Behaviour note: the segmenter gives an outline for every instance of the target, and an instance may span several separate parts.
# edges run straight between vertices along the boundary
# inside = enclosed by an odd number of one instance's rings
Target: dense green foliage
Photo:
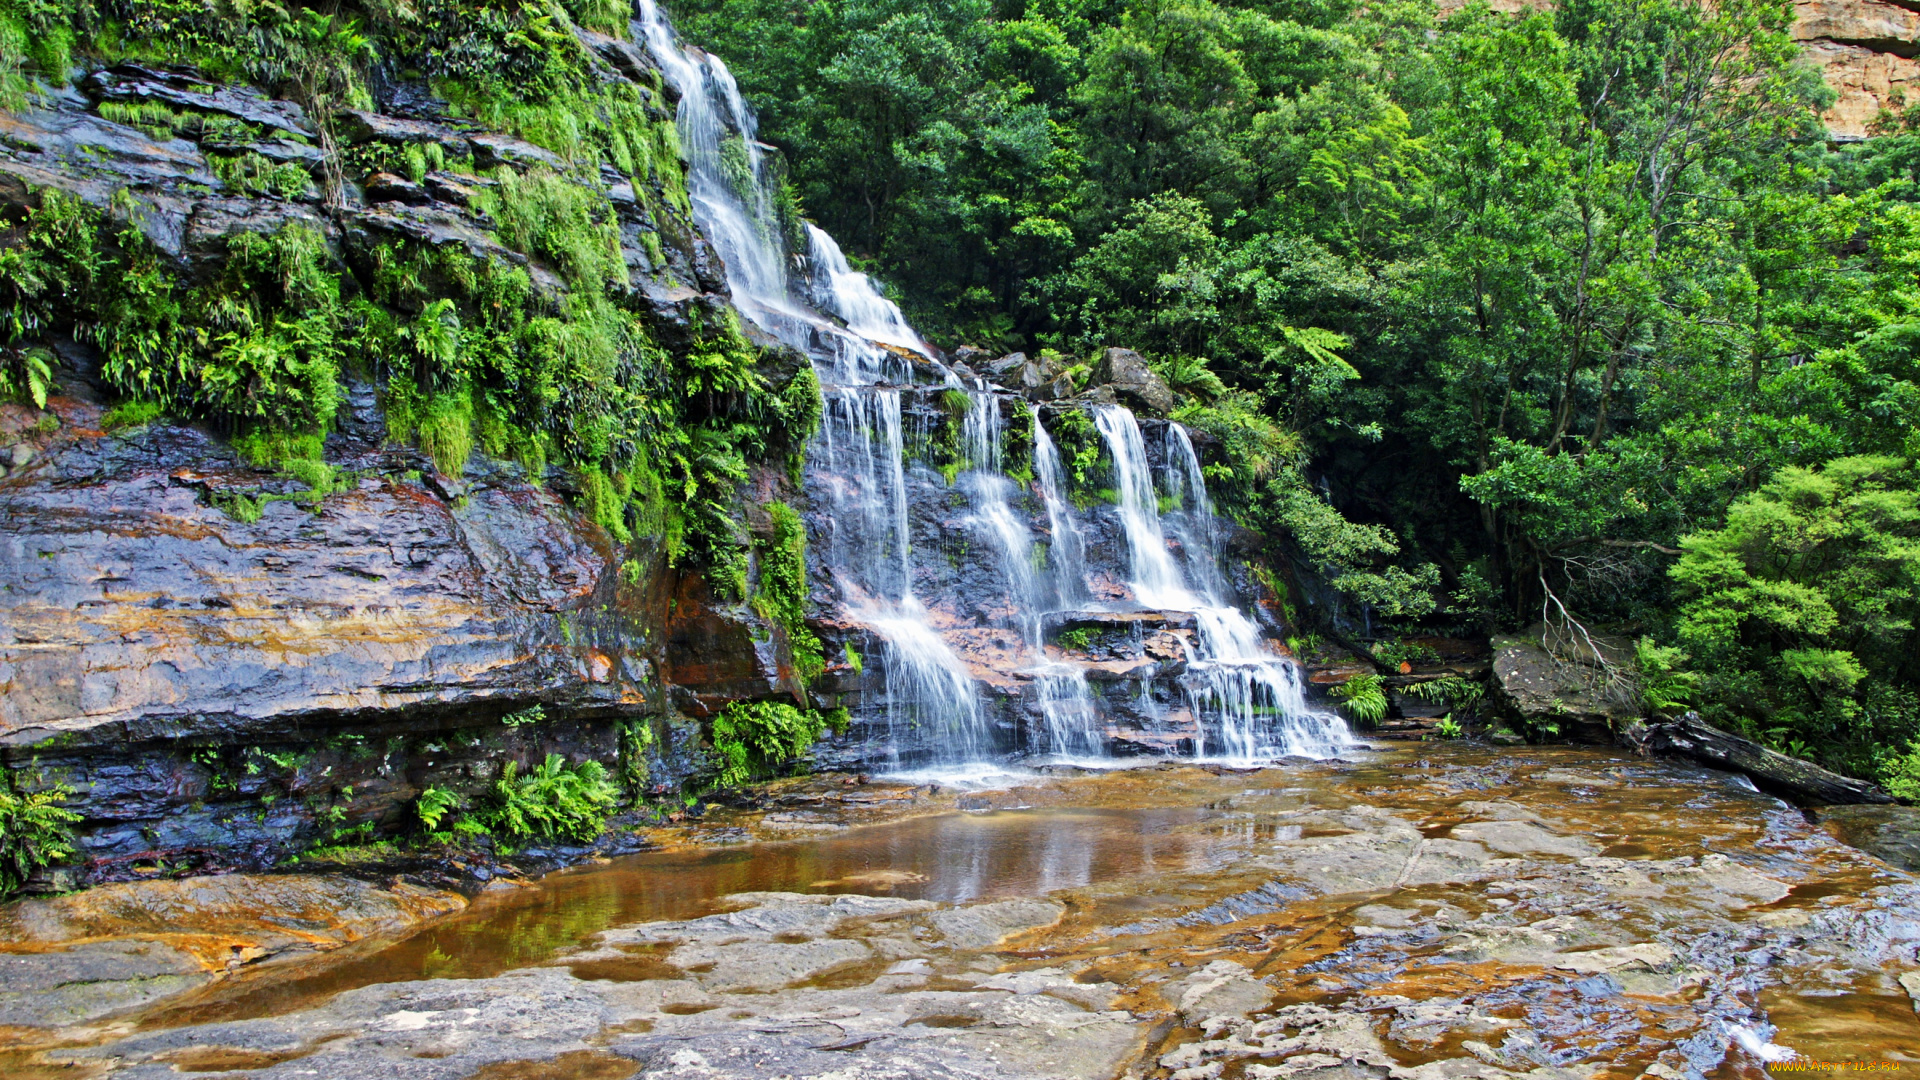
[[[0,4],[0,103],[22,103],[38,86],[68,78],[70,57],[193,64],[210,76],[258,86],[306,105],[325,163],[316,176],[248,154],[210,157],[224,185],[263,200],[304,202],[337,200],[343,182],[380,169],[420,177],[441,167],[475,174],[475,202],[504,247],[534,259],[535,270],[455,246],[366,236],[335,244],[297,216],[273,233],[236,232],[205,281],[157,251],[142,232],[143,208],[131,197],[104,211],[48,190],[23,218],[0,223],[0,397],[40,402],[50,377],[44,336],[65,330],[101,348],[107,381],[126,396],[115,417],[170,415],[208,420],[233,435],[245,455],[308,481],[351,377],[380,384],[392,438],[422,446],[444,474],[457,475],[473,451],[521,460],[537,479],[550,462],[571,468],[583,506],[620,541],[652,537],[670,562],[689,552],[710,567],[719,593],[743,597],[747,557],[734,496],[750,461],[796,455],[818,416],[818,393],[809,370],[772,384],[729,307],[693,305],[686,325],[664,325],[629,277],[613,208],[598,178],[609,168],[628,180],[656,227],[642,241],[656,269],[664,265],[662,239],[683,244],[688,211],[676,134],[659,86],[600,79],[570,23],[626,30],[605,5],[431,3],[423,7],[231,8],[189,0],[7,0]],[[333,127],[338,106],[366,106],[375,65],[425,79],[461,113],[554,151],[562,167],[488,168],[441,145],[342,144]],[[146,103],[103,103],[102,114],[160,137],[214,137],[210,145],[245,144],[263,133],[231,117]],[[258,516],[258,500],[239,494],[227,509],[242,519]]]
[[[1911,462],[1896,457],[1862,456],[1834,460],[1818,470],[1784,467],[1758,491],[1740,498],[1728,510],[1724,527],[1688,535],[1672,574],[1684,599],[1677,626],[1680,643],[1707,675],[1698,694],[1709,718],[1770,717],[1767,733],[1801,748],[1814,745],[1862,770],[1890,754],[1920,721],[1920,650],[1916,650],[1915,620],[1920,614],[1920,504]]]
[[[784,629],[795,675],[805,684],[825,671],[824,646],[806,623],[806,604],[810,586],[807,575],[806,534],[800,515],[785,503],[775,502],[769,505],[770,527],[768,536],[758,546],[759,563],[758,590],[752,602],[758,614]]]
[[[687,0],[676,7],[683,32],[731,59],[771,141],[786,150],[802,201],[938,340],[1087,356],[1105,344],[1142,349],[1183,396],[1181,419],[1220,438],[1225,452],[1208,467],[1221,506],[1305,556],[1348,600],[1337,628],[1362,637],[1410,625],[1473,631],[1565,618],[1646,638],[1647,698],[1699,706],[1727,724],[1856,772],[1894,778],[1920,730],[1911,610],[1897,594],[1914,570],[1894,505],[1912,498],[1920,421],[1919,114],[1882,117],[1879,136],[1857,145],[1828,142],[1818,118],[1830,95],[1791,39],[1792,6],[1778,0],[1564,0],[1551,11],[1504,15],[1473,4],[1442,19],[1430,4],[1297,0],[973,0],[944,6],[898,0]],[[1828,525],[1844,533],[1801,555],[1760,550]],[[1810,508],[1806,489],[1832,484],[1832,502]],[[1079,447],[1068,431],[1057,437],[1070,470]]]
[[[711,719],[711,741],[718,767],[713,782],[716,787],[734,787],[773,775],[783,766],[803,756],[828,728],[842,729],[847,721],[844,709],[825,713],[774,701],[733,702]]]
[[[508,761],[476,819],[495,835],[516,841],[542,839],[590,842],[602,832],[619,799],[619,789],[599,762],[589,760],[570,767],[559,754],[551,754],[522,777],[516,762]],[[424,823],[427,817],[424,807],[421,816]]]
[[[1390,705],[1379,676],[1374,674],[1360,674],[1333,688],[1331,692],[1333,697],[1339,701],[1341,710],[1350,718],[1362,724],[1372,725],[1385,718]]]

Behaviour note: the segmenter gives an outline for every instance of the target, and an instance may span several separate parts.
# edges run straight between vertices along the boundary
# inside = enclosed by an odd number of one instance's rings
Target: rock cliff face
[[[0,443],[10,444],[12,466],[0,481],[0,582],[0,747],[27,782],[58,780],[77,790],[83,880],[110,880],[157,863],[202,868],[262,866],[345,829],[402,827],[409,802],[429,784],[467,790],[491,781],[507,760],[538,761],[548,753],[629,763],[664,790],[695,767],[696,718],[717,702],[785,693],[772,639],[744,607],[715,604],[700,577],[655,563],[636,575],[612,539],[548,486],[530,484],[520,466],[476,457],[458,480],[438,475],[420,451],[383,445],[372,389],[357,388],[348,417],[329,440],[329,461],[359,477],[351,488],[306,505],[273,497],[301,486],[245,463],[201,429],[162,424],[107,435],[91,387],[69,384],[48,403],[61,424],[49,433],[26,426],[28,409],[0,407]],[[263,499],[257,521],[239,520],[217,507],[224,491]],[[522,727],[501,721],[538,705],[547,722]],[[644,751],[622,737],[644,726]]]
[[[1913,100],[1920,83],[1920,4],[1907,0],[1797,0],[1793,37],[1802,44],[1808,62],[1818,69],[1837,97],[1824,116],[1830,133],[1840,140],[1865,138],[1883,109],[1898,112]],[[1553,6],[1551,0],[1492,0],[1491,8],[1501,11],[1547,10]],[[1443,12],[1463,6],[1459,0],[1440,0]]]
[[[57,354],[47,409],[0,405],[0,752],[18,787],[62,784],[73,790],[80,857],[66,885],[180,869],[265,867],[318,841],[365,838],[411,823],[409,803],[428,785],[482,791],[510,760],[525,766],[551,753],[618,764],[632,785],[668,792],[700,767],[698,720],[726,701],[791,695],[782,638],[743,602],[717,602],[700,573],[671,563],[657,536],[624,545],[593,519],[578,471],[474,454],[447,476],[428,454],[392,440],[372,373],[346,377],[320,464],[333,479],[321,489],[238,455],[218,426],[157,419],[106,430],[111,394],[97,353],[53,324],[40,340]],[[549,150],[453,116],[415,83],[376,86],[375,106],[335,116],[336,153],[298,104],[181,68],[105,65],[17,114],[0,111],[0,235],[18,227],[52,190],[139,227],[174,281],[193,282],[220,273],[238,233],[270,234],[298,222],[324,239],[326,263],[363,293],[394,251],[524,270],[540,303],[565,305],[571,280],[538,250],[502,242],[502,224],[472,197],[510,175],[556,175],[562,160]],[[625,270],[617,298],[664,350],[686,349],[701,322],[730,317],[725,281],[677,192],[679,162],[665,152],[645,168],[568,174],[603,200]],[[645,53],[622,41],[578,31],[595,80],[624,84],[667,152],[673,147],[672,102]],[[748,464],[753,474],[733,508],[744,544],[756,521],[744,497],[792,498],[785,468]],[[791,351],[763,348],[759,377],[774,389],[792,383],[806,362]],[[141,126],[124,107],[157,103],[172,130]],[[284,170],[256,185],[233,164]]]

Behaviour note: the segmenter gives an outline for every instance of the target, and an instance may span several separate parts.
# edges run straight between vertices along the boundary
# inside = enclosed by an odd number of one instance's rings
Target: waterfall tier
[[[1120,405],[1052,405],[1054,432],[1037,409],[1003,388],[945,365],[869,277],[853,269],[832,236],[805,224],[806,251],[790,251],[752,112],[721,59],[681,44],[654,0],[643,0],[634,28],[680,96],[678,118],[694,215],[723,262],[735,306],[762,331],[810,355],[823,389],[823,417],[804,469],[813,607],[830,650],[847,658],[813,688],[817,697],[849,706],[855,727],[820,755],[829,764],[890,771],[1001,762],[1015,755],[1089,761],[1127,753],[1175,753],[1247,761],[1285,755],[1328,757],[1352,741],[1339,717],[1307,705],[1300,670],[1249,616],[1223,563],[1222,536],[1191,435],[1177,423],[1140,419]],[[1075,429],[1075,474],[1070,476],[1055,438]]]

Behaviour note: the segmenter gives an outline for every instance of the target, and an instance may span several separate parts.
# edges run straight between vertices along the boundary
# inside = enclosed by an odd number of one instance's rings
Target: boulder
[[[947,354],[950,361],[955,364],[964,365],[976,371],[986,372],[991,370],[994,363],[994,354],[987,350],[969,345],[960,345]]]
[[[1004,380],[1014,376],[1028,363],[1028,355],[1023,352],[1015,352],[974,366],[979,367],[996,380]],[[977,354],[979,350],[966,350]]]
[[[1141,413],[1156,416],[1169,415],[1177,403],[1174,394],[1138,353],[1128,349],[1108,347],[1095,367],[1091,381],[1093,385],[1109,387],[1117,401]]]
[[[1496,636],[1491,640],[1494,712],[1536,734],[1579,742],[1602,743],[1613,741],[1613,731],[1639,717],[1640,711],[1632,689],[1635,671],[1633,644],[1626,639],[1604,635],[1581,635],[1538,624],[1521,634]]]
[[[396,174],[384,172],[376,172],[367,177],[363,184],[363,190],[367,202],[372,203],[396,202],[411,205],[423,205],[431,201],[432,196],[422,186]]]
[[[1689,712],[1675,719],[1649,724],[1642,745],[1647,752],[1679,754],[1712,766],[1746,774],[1758,787],[1802,803],[1817,805],[1878,803],[1892,803],[1892,797],[1876,785],[1838,774],[1806,761],[1773,751],[1753,741],[1705,723],[1696,713]]]

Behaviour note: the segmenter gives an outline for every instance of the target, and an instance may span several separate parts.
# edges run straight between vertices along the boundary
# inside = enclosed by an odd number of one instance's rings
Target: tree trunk
[[[1689,712],[1676,719],[1649,725],[1640,746],[1648,752],[1676,754],[1716,767],[1744,773],[1759,787],[1799,803],[1818,805],[1875,803],[1893,803],[1892,797],[1877,785],[1837,774],[1806,761],[1775,752],[1755,742],[1706,724],[1696,713]]]

